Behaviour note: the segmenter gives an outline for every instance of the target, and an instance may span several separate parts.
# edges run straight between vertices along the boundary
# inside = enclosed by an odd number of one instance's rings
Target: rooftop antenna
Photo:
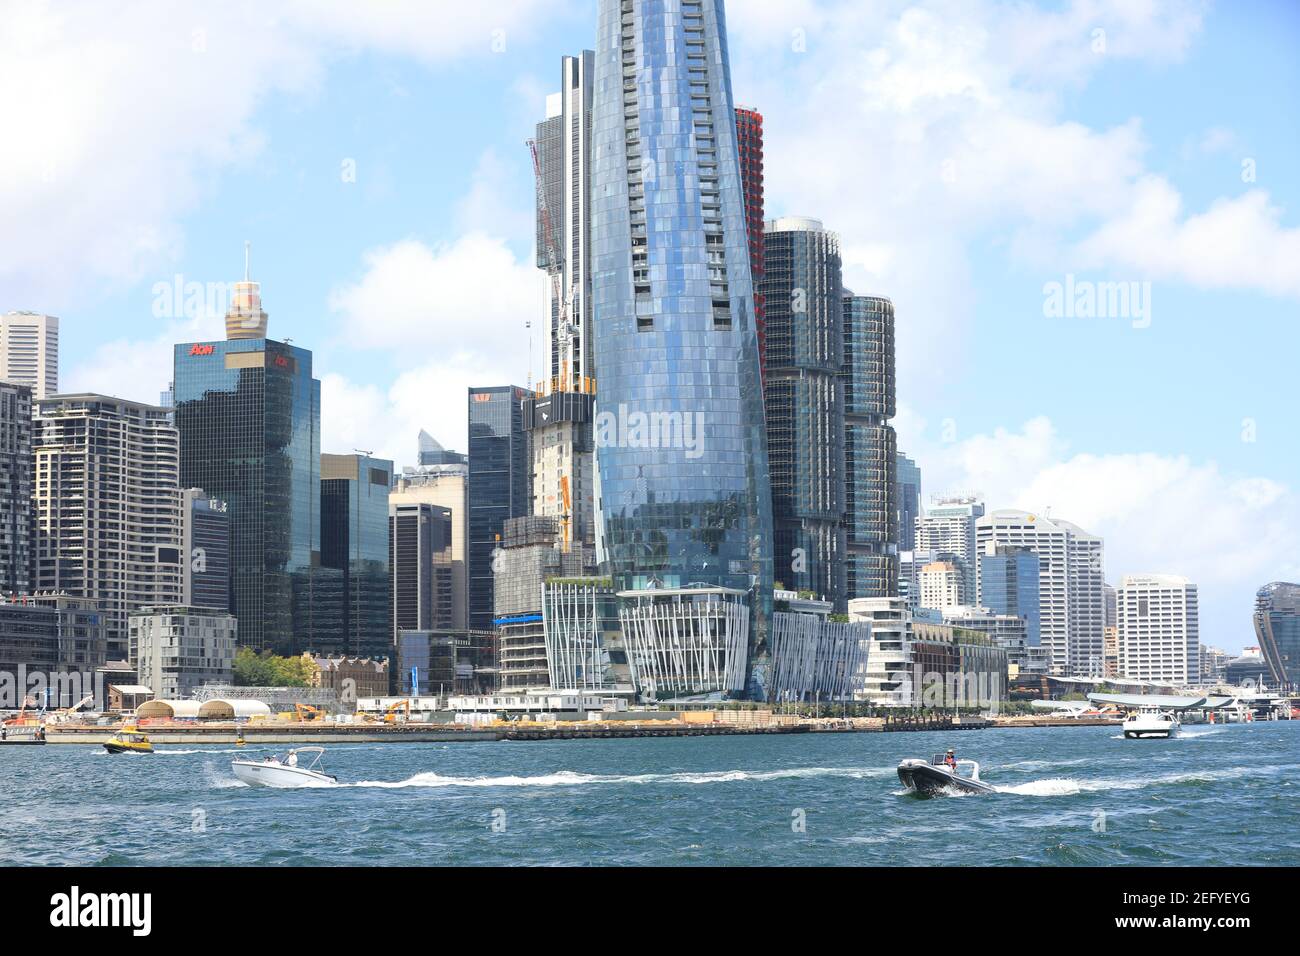
[[[245,281],[250,281],[251,240],[245,240]]]

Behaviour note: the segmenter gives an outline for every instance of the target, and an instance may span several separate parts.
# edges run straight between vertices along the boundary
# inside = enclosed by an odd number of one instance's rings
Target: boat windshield
[[[977,762],[972,760],[957,760],[957,774],[960,776],[977,780],[979,779],[979,766]]]

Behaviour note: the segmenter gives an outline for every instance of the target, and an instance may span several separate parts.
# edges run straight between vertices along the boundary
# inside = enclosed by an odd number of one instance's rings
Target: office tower
[[[504,523],[507,519],[529,514],[531,499],[531,466],[528,435],[524,428],[523,403],[532,394],[516,385],[470,389],[468,394],[469,450],[467,501],[468,513],[468,627],[475,629],[490,629],[493,617],[493,553],[498,547]]]
[[[232,527],[232,611],[239,621],[240,645],[287,655],[309,650],[318,594],[313,588],[313,575],[320,571],[322,579],[336,578],[338,573],[320,568],[320,382],[312,377],[312,353],[306,349],[264,338],[239,338],[221,342],[178,344],[174,350],[175,423],[180,434],[182,483],[226,502]],[[263,316],[256,283],[246,282],[242,310]]]
[[[32,500],[33,478],[32,444],[33,438],[32,405],[32,389],[25,385],[0,382],[0,594],[24,594],[32,590],[33,576],[34,533]]]
[[[736,107],[737,149],[739,160],[747,238],[749,243],[751,282],[754,288],[753,303],[760,364],[760,375],[765,375],[765,298],[761,285],[765,270],[764,215],[764,173],[763,116],[756,109]]]
[[[591,314],[591,122],[594,81],[594,53],[586,51],[561,58],[561,90],[547,98],[547,118],[537,125],[533,147],[537,166],[537,266],[548,273],[547,319],[544,325],[543,371],[534,395],[525,399],[523,413],[532,448],[533,489],[530,513],[558,519],[562,547],[590,545],[595,539],[595,481],[592,425],[595,387]]]
[[[422,467],[434,465],[453,464],[463,464],[466,460],[466,456],[460,453],[446,449],[430,435],[427,431],[421,430],[418,436],[418,465]]]
[[[955,563],[948,561],[938,561],[922,566],[919,576],[920,592],[919,607],[941,610],[948,607],[958,606],[962,604],[963,582],[963,572]]]
[[[320,567],[341,572],[342,596],[338,627],[320,621],[312,639],[312,649],[318,652],[381,658],[392,654],[392,618],[389,555],[389,489],[392,483],[393,462],[362,454],[322,454],[320,463],[321,489]]]
[[[439,586],[448,589],[447,623],[440,625],[460,632],[467,628],[468,600],[468,464],[448,464],[404,469],[389,497],[391,516],[396,507],[426,503],[446,513],[450,526],[450,544],[440,551],[433,571],[435,578],[444,582]]]
[[[1300,584],[1275,582],[1262,587],[1257,593],[1253,620],[1260,647],[1268,669],[1268,678],[1275,687],[1292,690],[1300,685]]]
[[[59,318],[34,312],[16,311],[0,315],[0,380],[28,386],[34,399],[42,399],[58,393],[58,378]]]
[[[1068,579],[1069,643],[1068,667],[1072,675],[1100,676],[1104,669],[1105,589],[1103,540],[1068,521],[1052,519],[1069,533],[1069,575]]]
[[[1012,509],[994,511],[976,520],[977,550],[982,554],[995,554],[1000,547],[1026,548],[1039,556],[1039,599],[1041,643],[1049,650],[1053,674],[1069,676],[1100,676],[1103,670],[1105,609],[1103,541],[1069,522]],[[983,596],[982,561],[977,567],[977,598],[980,605],[990,606]]]
[[[162,407],[96,394],[68,394],[37,401],[34,428],[35,488],[37,540],[36,590],[60,592],[98,601],[106,619],[109,659],[125,660],[128,649],[128,613],[144,605],[179,604],[184,590],[181,493],[178,481],[178,434]]]
[[[1200,681],[1200,655],[1197,586],[1184,577],[1169,575],[1128,575],[1123,578],[1117,590],[1118,632],[1118,672],[1123,678],[1173,684],[1180,687],[1194,685]]]
[[[976,572],[976,545],[975,522],[985,513],[984,503],[974,496],[947,496],[935,498],[926,513],[916,519],[914,540],[917,550],[930,551],[957,565],[961,569],[962,588],[960,604],[974,604],[976,600],[975,588]]]
[[[714,589],[707,598],[739,609],[704,619],[690,640],[711,646],[741,647],[745,662],[709,668],[704,679],[690,679],[696,692],[766,696],[767,638],[773,576],[771,504],[756,330],[722,2],[711,0],[600,0],[593,115],[592,248],[594,355],[600,381],[596,428],[602,552],[620,591],[701,586]],[[738,643],[712,629],[740,628],[747,637]],[[692,601],[685,596],[667,611],[688,614]],[[652,640],[667,639],[667,632],[654,623]]]
[[[851,386],[840,378],[847,365],[845,321],[838,237],[816,220],[790,217],[767,222],[764,231],[765,276],[758,287],[767,301],[767,349],[763,383],[774,532],[774,578],[784,586],[831,602],[836,611],[843,612],[846,597],[845,396]],[[866,509],[854,517],[870,520]],[[853,474],[866,479],[865,470]]]
[[[143,607],[129,617],[130,659],[136,667],[140,685],[148,686],[157,700],[174,700],[188,698],[205,683],[230,683],[239,629],[234,615],[214,609],[183,606]]]
[[[889,299],[876,296],[857,296],[845,289],[843,304],[844,348],[843,381],[845,413],[845,464],[847,551],[847,589],[849,597],[890,597],[898,594],[900,536],[897,473],[896,432],[888,422],[896,410],[894,327],[894,308]]]
[[[578,579],[593,573],[594,553],[590,548],[562,549],[559,520],[550,516],[523,516],[508,519],[504,523],[500,549],[496,558],[496,576],[493,625],[497,628],[499,689],[506,691],[549,686],[549,676],[543,606],[543,585],[551,578]]]
[[[1039,555],[1029,548],[1008,546],[999,546],[994,543],[992,552],[978,554],[977,576],[980,581],[979,604],[997,614],[1016,616],[1025,619],[1027,646],[1038,648],[1041,644],[1040,584],[1041,567]]]
[[[899,551],[915,551],[915,525],[917,518],[921,516],[921,472],[917,464],[906,455],[898,452],[896,469],[898,525],[899,529]]]
[[[226,502],[208,496],[202,489],[189,488],[182,491],[182,557],[185,568],[182,602],[185,606],[225,611],[230,609],[231,523]]]
[[[390,495],[389,512],[389,538],[392,585],[393,637],[403,630],[444,630],[454,627],[452,565],[451,561],[453,524],[451,509],[424,502],[394,501]]]

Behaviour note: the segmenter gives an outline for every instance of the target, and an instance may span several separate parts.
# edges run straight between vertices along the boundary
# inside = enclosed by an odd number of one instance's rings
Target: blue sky
[[[992,507],[1047,508],[1107,538],[1107,579],[1138,572],[1184,573],[1202,586],[1202,640],[1234,650],[1253,641],[1248,617],[1254,589],[1270,579],[1300,579],[1296,365],[1300,295],[1300,13],[1293,3],[883,3],[735,0],[728,3],[734,95],[766,115],[768,214],[817,216],[841,234],[848,285],[894,298],[898,315],[900,446],[921,461],[926,491],[981,490]],[[169,343],[217,336],[219,316],[158,315],[156,283],[235,281],[248,238],[272,333],[314,350],[323,387],[325,450],[365,447],[410,464],[419,427],[463,448],[464,387],[528,380],[529,322],[541,316],[542,276],[532,266],[532,172],[525,141],[557,82],[559,56],[593,44],[595,3],[530,0],[475,5],[302,3],[224,5],[218,21],[204,4],[1,4],[0,71],[11,90],[0,109],[28,146],[0,156],[0,210],[7,225],[0,265],[0,309],[35,309],[61,315],[63,386],[153,400],[168,381]],[[1150,326],[1137,328],[1128,316],[1086,319],[1045,316],[1045,285],[1075,279],[1150,283]]]

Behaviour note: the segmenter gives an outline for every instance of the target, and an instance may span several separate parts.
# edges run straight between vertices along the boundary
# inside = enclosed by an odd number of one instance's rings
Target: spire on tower
[[[245,240],[245,281],[250,281],[250,269],[251,247],[251,240]]]

